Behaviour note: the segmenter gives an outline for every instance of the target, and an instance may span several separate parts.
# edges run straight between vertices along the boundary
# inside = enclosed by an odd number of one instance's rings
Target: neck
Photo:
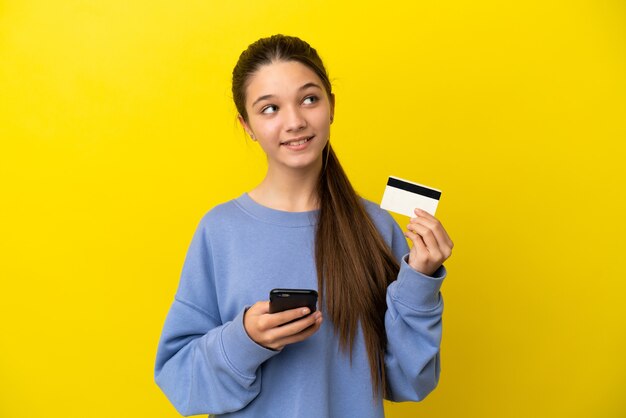
[[[262,182],[254,189],[249,192],[249,196],[259,204],[275,209],[292,212],[301,212],[314,210],[319,208],[317,188],[321,169],[321,157],[317,163],[308,168],[302,169],[294,169],[282,167],[269,167],[266,175]]]

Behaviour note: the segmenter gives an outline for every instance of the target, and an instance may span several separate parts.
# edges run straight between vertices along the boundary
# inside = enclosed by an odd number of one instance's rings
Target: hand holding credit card
[[[424,210],[434,216],[441,195],[441,191],[427,186],[390,176],[387,183],[380,207],[390,211],[411,217],[415,217],[414,209],[419,208]]]

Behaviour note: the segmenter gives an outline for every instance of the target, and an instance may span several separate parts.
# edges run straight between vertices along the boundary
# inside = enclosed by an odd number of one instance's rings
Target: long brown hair
[[[387,287],[397,276],[399,265],[368,215],[361,199],[351,185],[329,142],[323,152],[323,166],[318,185],[320,208],[315,240],[315,255],[320,298],[339,337],[341,347],[349,352],[351,358],[355,338],[359,324],[362,328],[369,361],[374,392],[387,394],[384,360],[386,341],[384,321]],[[312,69],[320,78],[329,97],[332,97],[332,88],[325,68],[315,49],[299,38],[281,35],[276,35],[255,41],[241,55],[233,71],[232,94],[239,114],[247,121],[248,117],[245,107],[246,91],[248,80],[261,66],[280,61],[297,61]]]

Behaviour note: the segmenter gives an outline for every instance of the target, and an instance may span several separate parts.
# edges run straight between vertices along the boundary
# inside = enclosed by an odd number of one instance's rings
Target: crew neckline
[[[301,212],[292,212],[275,209],[262,205],[251,198],[247,192],[238,197],[235,201],[243,210],[253,217],[265,222],[290,227],[299,227],[316,225],[319,212],[319,209]]]

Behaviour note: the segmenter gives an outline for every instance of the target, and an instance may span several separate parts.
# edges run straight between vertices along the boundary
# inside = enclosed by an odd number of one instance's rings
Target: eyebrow
[[[308,82],[300,87],[297,91],[301,91],[311,87],[313,87],[317,88],[321,90],[322,89],[320,85],[316,83],[312,82]],[[268,95],[264,95],[259,97],[253,102],[251,106],[253,107],[259,102],[265,100],[270,99],[275,97],[275,95],[269,94]]]

